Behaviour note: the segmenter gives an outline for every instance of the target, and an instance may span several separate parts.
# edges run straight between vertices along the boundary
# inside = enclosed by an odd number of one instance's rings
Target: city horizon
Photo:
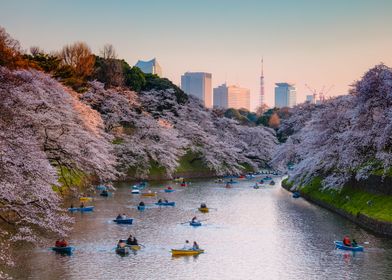
[[[79,41],[85,41],[96,54],[107,43],[113,44],[120,58],[134,66],[138,60],[147,60],[157,57],[163,69],[163,76],[168,78],[178,85],[182,74],[188,71],[212,73],[212,88],[226,82],[250,89],[251,95],[251,109],[255,108],[259,92],[260,60],[264,56],[264,77],[266,102],[270,107],[274,106],[274,86],[276,82],[295,83],[298,94],[298,102],[302,102],[311,93],[305,84],[318,90],[335,85],[328,95],[334,96],[348,93],[351,84],[365,73],[367,69],[382,62],[388,65],[392,65],[392,58],[387,51],[392,48],[392,40],[387,27],[392,25],[392,20],[388,15],[387,8],[392,6],[391,2],[379,0],[379,5],[365,1],[354,1],[319,3],[304,1],[272,3],[265,1],[248,1],[241,5],[233,1],[217,1],[213,3],[202,1],[185,5],[177,0],[161,2],[155,1],[151,4],[120,1],[116,4],[110,5],[102,1],[66,2],[41,0],[36,2],[20,1],[5,2],[0,12],[1,24],[26,49],[32,46],[38,46],[48,52],[60,50],[64,45]],[[148,12],[152,21],[145,21],[142,16]],[[86,20],[85,14],[95,14]],[[199,13],[203,13],[203,17],[194,17]],[[19,18],[13,16],[17,11]]]

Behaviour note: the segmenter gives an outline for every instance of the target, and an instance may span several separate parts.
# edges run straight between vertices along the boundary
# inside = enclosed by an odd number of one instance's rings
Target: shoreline
[[[362,213],[358,212],[357,215],[354,215],[325,201],[316,198],[300,190],[297,190],[304,199],[310,202],[326,209],[337,214],[349,220],[365,229],[377,234],[388,237],[392,237],[392,223],[376,219],[368,216]],[[281,185],[286,191],[293,192],[290,189],[291,186],[286,183],[288,181],[283,180]]]

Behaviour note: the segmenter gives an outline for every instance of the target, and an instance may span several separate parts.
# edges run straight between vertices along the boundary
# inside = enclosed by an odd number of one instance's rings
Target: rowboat
[[[272,177],[268,176],[267,176],[262,179],[264,180],[272,180]]]
[[[140,250],[141,248],[141,246],[139,245],[127,245],[131,250],[136,251]]]
[[[68,208],[68,211],[73,212],[79,211],[82,212],[90,212],[94,210],[94,206],[88,206],[84,207],[80,207]]]
[[[235,181],[227,181],[226,184],[236,184],[239,182]]]
[[[172,249],[171,252],[173,256],[178,256],[185,255],[183,256],[190,255],[197,255],[205,252],[201,249],[197,250],[191,250],[193,249],[189,250],[177,249]]]
[[[74,249],[74,247],[70,246],[66,246],[68,247],[51,247],[51,249],[57,253],[70,254],[71,254]]]
[[[209,208],[204,207],[206,208],[200,208],[202,207],[198,208],[199,211],[203,213],[208,213],[209,212]]]
[[[92,197],[80,197],[79,200],[81,202],[87,202],[92,201]]]
[[[188,185],[185,183],[181,183],[181,187],[186,187]]]
[[[356,245],[358,246],[348,246],[344,245],[342,241],[334,241],[334,243],[337,249],[353,251],[364,251],[364,247],[362,246]]]
[[[139,189],[132,189],[131,193],[134,194],[140,194],[141,193]]]
[[[176,191],[173,189],[166,189],[164,190],[166,193],[170,193]]]
[[[126,255],[130,253],[130,248],[126,246],[124,247],[117,247],[116,249],[116,253],[120,255]]]
[[[144,211],[145,210],[145,206],[143,205],[138,205],[137,208],[139,211]]]
[[[272,180],[270,183],[270,185],[275,185],[275,181]]]
[[[193,222],[191,220],[190,225],[191,226],[197,227],[202,225],[201,222],[197,221]]]
[[[300,197],[300,193],[298,192],[294,192],[292,196],[294,198],[299,198]]]
[[[131,224],[133,223],[133,219],[131,218],[128,218],[124,219],[115,219],[112,221],[118,224]]]
[[[175,206],[175,202],[159,202],[155,203],[155,205],[162,206]]]
[[[107,187],[103,185],[100,185],[96,187],[96,189],[102,191],[103,190],[107,190]]]
[[[146,192],[148,193],[143,193],[140,195],[148,197],[152,197],[156,196],[156,193],[154,192]]]

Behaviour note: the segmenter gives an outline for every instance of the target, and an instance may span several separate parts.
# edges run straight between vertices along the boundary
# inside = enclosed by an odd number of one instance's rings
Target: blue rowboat
[[[107,190],[107,187],[103,185],[100,185],[96,187],[96,189],[101,191],[106,190]]]
[[[51,247],[51,249],[57,253],[70,254],[71,254],[74,249],[74,247],[70,246],[66,246],[68,247]]]
[[[94,210],[94,206],[85,206],[87,207],[82,207],[74,208],[76,207],[72,208],[68,208],[69,213],[70,212],[74,212],[78,211],[83,212],[90,212]]]
[[[128,247],[121,247],[123,248],[117,247],[116,249],[116,253],[120,255],[126,255],[130,253],[130,248]]]
[[[162,206],[175,206],[175,202],[157,202],[159,203],[155,203],[155,205]]]
[[[272,180],[272,177],[268,176],[267,176],[262,179],[264,180]]]
[[[235,181],[227,181],[226,184],[236,184],[239,182]]]
[[[176,191],[172,189],[166,189],[164,190],[166,193],[170,193]]]
[[[298,192],[294,192],[292,196],[294,198],[299,198],[300,197],[300,193]]]
[[[124,219],[115,219],[112,221],[118,224],[131,224],[133,223],[133,219],[131,218],[128,218]]]
[[[196,221],[198,222],[192,222],[191,220],[190,225],[190,226],[194,226],[195,227],[203,225],[200,223],[202,222]]]
[[[334,241],[334,243],[337,249],[352,251],[364,251],[364,247],[362,246],[356,245],[358,246],[348,246],[344,245],[342,241]]]
[[[139,211],[144,211],[146,207],[147,206],[144,206],[138,205],[137,208]]]

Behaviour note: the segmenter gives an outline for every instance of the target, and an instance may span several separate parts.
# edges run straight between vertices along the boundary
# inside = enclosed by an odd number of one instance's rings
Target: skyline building
[[[259,102],[259,106],[262,107],[265,103],[264,85],[264,81],[263,68],[263,57],[261,60],[261,68],[260,85],[260,94],[259,98],[260,98]]]
[[[181,77],[181,88],[184,92],[188,94],[196,97],[201,100],[206,108],[212,108],[213,104],[212,95],[212,77],[211,73],[201,72],[185,72]]]
[[[275,92],[275,107],[279,108],[288,107],[292,107],[296,105],[296,90],[293,84],[283,82],[281,83],[276,83]]]
[[[231,85],[229,86],[225,83],[213,89],[213,93],[214,107],[222,108],[229,109],[227,108],[241,109],[245,109],[250,110],[250,90],[246,88],[242,88],[235,85]]]
[[[155,74],[159,76],[160,77],[162,77],[162,69],[156,58],[150,59],[152,60],[146,61],[138,60],[136,64],[134,65],[137,67],[144,73]]]

